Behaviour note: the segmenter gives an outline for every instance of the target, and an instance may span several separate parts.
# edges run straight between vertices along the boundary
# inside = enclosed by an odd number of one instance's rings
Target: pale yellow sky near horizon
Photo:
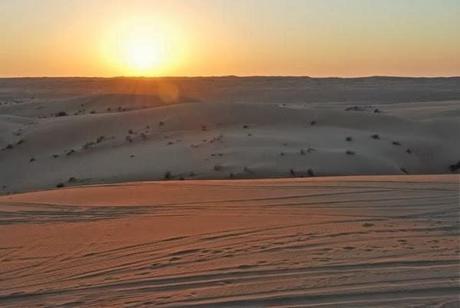
[[[240,0],[171,0],[167,1],[149,0],[116,1],[90,0],[1,0],[0,8],[0,77],[27,76],[165,76],[256,75],[359,76],[382,75],[405,76],[460,76],[460,41],[458,31],[460,27],[460,1],[452,0]]]

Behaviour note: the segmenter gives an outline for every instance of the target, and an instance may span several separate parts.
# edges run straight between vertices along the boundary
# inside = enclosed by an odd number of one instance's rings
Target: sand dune
[[[414,306],[457,307],[459,291],[459,175],[444,176],[400,176],[259,180],[145,182],[73,188],[0,197],[0,305],[30,307],[49,304],[72,306],[217,306],[298,306],[327,307]]]
[[[163,179],[214,179],[391,174],[436,174],[454,172],[459,168],[452,168],[460,159],[460,78],[419,79],[403,78],[323,79],[276,77],[226,78],[103,79],[86,78],[54,79],[0,79],[0,190],[2,194],[75,185]]]

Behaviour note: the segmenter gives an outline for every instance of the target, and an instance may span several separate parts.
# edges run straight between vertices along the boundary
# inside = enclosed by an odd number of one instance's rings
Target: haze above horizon
[[[460,28],[460,0],[390,0],[384,1],[362,0],[182,0],[159,1],[135,0],[131,1],[75,0],[3,0],[0,5],[0,77],[67,76],[219,76],[228,75],[251,76],[310,76],[314,77],[397,76],[460,76],[460,40],[457,33]]]

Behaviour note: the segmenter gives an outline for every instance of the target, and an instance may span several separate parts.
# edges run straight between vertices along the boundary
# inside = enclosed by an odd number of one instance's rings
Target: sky
[[[460,76],[460,0],[148,0],[0,0],[0,77],[29,76],[169,76],[264,75],[341,76],[345,77],[385,75],[400,76]]]

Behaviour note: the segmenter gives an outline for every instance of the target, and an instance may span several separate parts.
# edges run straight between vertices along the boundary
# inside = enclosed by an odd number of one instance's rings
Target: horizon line
[[[381,78],[400,78],[424,79],[446,78],[444,79],[453,78],[460,78],[460,75],[419,75],[415,76],[405,75],[368,75],[346,76],[320,76],[298,75],[239,75],[230,74],[226,75],[195,75],[187,76],[175,75],[153,76],[126,76],[122,75],[116,76],[59,76],[60,75],[51,76],[0,76],[0,79],[153,79],[184,78],[182,79],[191,78],[299,78],[322,79],[358,79]]]

